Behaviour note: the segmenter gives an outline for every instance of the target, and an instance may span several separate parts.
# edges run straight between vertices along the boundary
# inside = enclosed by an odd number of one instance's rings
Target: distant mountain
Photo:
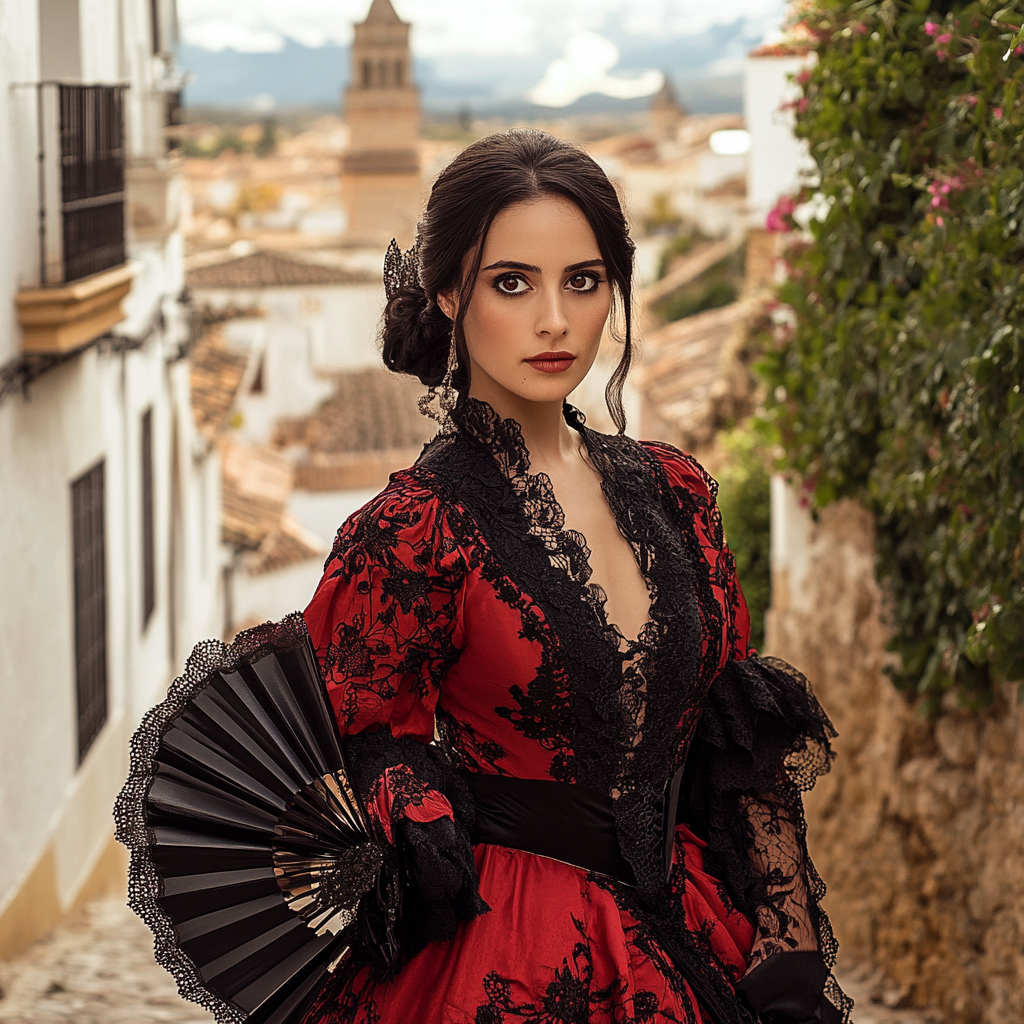
[[[257,95],[269,95],[278,106],[338,106],[349,75],[349,48],[337,45],[310,48],[288,40],[281,51],[266,53],[249,53],[226,50],[215,52],[184,44],[179,49],[180,64],[193,75],[186,92],[186,104],[200,106],[251,107]],[[481,116],[529,117],[559,114],[621,112],[646,108],[647,100],[619,101],[594,93],[559,111],[534,106],[525,99],[526,91],[540,80],[548,63],[559,54],[552,52],[529,57],[458,55],[417,59],[415,71],[426,109],[442,113],[468,107]],[[670,75],[684,104],[694,113],[740,112],[742,99],[739,59],[759,41],[749,36],[742,21],[730,26],[718,27],[700,35],[659,41],[616,33],[613,37],[621,51],[620,63],[612,73],[629,77],[654,67]]]

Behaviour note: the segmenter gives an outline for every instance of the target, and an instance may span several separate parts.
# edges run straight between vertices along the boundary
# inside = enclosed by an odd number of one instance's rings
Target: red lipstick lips
[[[527,364],[544,373],[560,373],[570,368],[576,357],[572,353],[564,351],[544,352],[524,360]]]

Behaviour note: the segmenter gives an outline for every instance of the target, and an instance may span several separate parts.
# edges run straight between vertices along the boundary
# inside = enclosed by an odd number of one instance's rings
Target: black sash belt
[[[476,826],[474,842],[504,846],[551,858],[610,876],[625,884],[636,885],[633,869],[623,855],[618,842],[611,798],[583,786],[540,780],[529,780],[500,776],[463,773],[476,805]]]

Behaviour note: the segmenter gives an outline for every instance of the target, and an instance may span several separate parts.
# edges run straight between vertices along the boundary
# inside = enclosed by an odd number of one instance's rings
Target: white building
[[[251,354],[251,362],[238,399],[240,436],[247,442],[270,443],[275,425],[283,417],[307,416],[333,391],[333,374],[382,365],[376,341],[384,300],[382,276],[362,269],[274,250],[257,250],[218,262],[193,267],[187,275],[188,286],[194,306],[217,314],[232,313],[224,328],[226,342]]]
[[[794,78],[807,67],[813,56],[806,44],[790,42],[760,47],[747,56],[744,74],[744,104],[747,127],[750,137],[750,149],[747,170],[747,195],[751,226],[763,229],[766,216],[781,196],[797,190],[804,174],[813,171],[814,166],[809,156],[806,142],[795,137],[792,104],[800,96],[800,89]]]
[[[223,253],[203,255],[186,275],[192,302],[207,317],[224,321],[217,328],[221,349],[197,348],[197,367],[221,364],[230,352],[246,361],[235,388],[230,429],[221,431],[224,565],[225,634],[300,609],[307,604],[321,576],[325,556],[340,523],[386,482],[388,472],[411,463],[425,438],[408,424],[410,397],[397,384],[390,388],[381,379],[393,376],[382,369],[377,337],[384,298],[382,275],[350,265],[337,254],[257,250],[244,242]],[[306,436],[308,419],[315,419],[314,435],[342,432],[347,445],[371,451],[318,452],[313,465]],[[369,403],[389,430],[366,415]]]
[[[0,6],[0,234],[0,527],[0,921],[0,958],[22,949],[87,895],[123,881],[124,862],[112,840],[111,806],[127,771],[128,738],[142,712],[157,699],[196,639],[219,633],[218,586],[219,469],[216,454],[196,445],[189,394],[188,336],[178,212],[180,184],[166,129],[176,112],[178,83],[170,51],[175,23],[173,0],[8,0]]]

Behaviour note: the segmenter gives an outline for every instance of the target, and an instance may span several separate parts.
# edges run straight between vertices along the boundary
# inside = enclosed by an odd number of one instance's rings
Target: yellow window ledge
[[[23,352],[28,353],[60,353],[72,351],[100,336],[123,319],[122,302],[130,289],[135,270],[129,263],[64,285],[20,290],[16,297],[18,318],[23,334]]]

